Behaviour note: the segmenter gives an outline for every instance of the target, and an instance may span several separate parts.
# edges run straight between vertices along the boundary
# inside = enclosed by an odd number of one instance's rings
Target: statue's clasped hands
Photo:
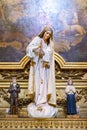
[[[37,48],[33,49],[33,53],[34,51],[35,55],[38,55],[40,59],[41,58],[45,55],[43,54],[45,54],[42,48],[42,41],[41,41],[39,46]]]

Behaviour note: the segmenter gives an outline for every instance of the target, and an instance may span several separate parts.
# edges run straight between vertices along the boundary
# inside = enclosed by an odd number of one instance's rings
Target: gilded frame
[[[83,70],[85,69],[86,71],[87,67],[87,62],[82,62],[78,63],[77,61],[77,63],[73,62],[65,62],[63,58],[57,53],[55,52],[54,54],[55,60],[58,64],[60,66],[61,70],[67,70],[71,69],[69,70],[75,69],[79,70],[83,69]],[[21,60],[20,62],[0,62],[0,69],[3,70],[19,70],[17,69],[21,70],[24,69],[26,65],[29,61],[29,59],[27,55],[25,55]],[[76,83],[76,88],[86,88],[87,84],[87,80],[85,79],[80,80],[78,79],[74,79],[75,85]],[[60,89],[60,88],[64,89],[67,81],[67,79],[63,79],[61,83],[61,79],[57,80],[56,81],[56,88]],[[3,79],[5,80],[0,80],[0,88],[8,88],[9,86],[9,81],[11,80]],[[27,88],[28,84],[28,81],[26,80],[18,80],[18,81],[23,89]]]
[[[59,65],[61,69],[87,69],[87,62],[65,62],[65,61],[59,54],[55,52],[54,54],[55,60]],[[29,60],[29,58],[25,55],[21,60],[20,62],[0,62],[0,69],[9,69],[7,70],[14,69],[23,69],[28,62]]]

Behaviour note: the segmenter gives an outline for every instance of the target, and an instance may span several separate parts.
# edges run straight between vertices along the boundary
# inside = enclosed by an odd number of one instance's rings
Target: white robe
[[[67,85],[65,91],[65,93],[69,94],[73,94],[76,93],[75,86],[73,85]]]
[[[56,113],[57,115],[57,108],[52,106],[50,105],[56,105],[56,94],[55,81],[55,77],[54,60],[53,45],[51,41],[49,45],[48,45],[45,43],[44,43],[43,39],[39,38],[40,37],[35,37],[32,41],[28,46],[26,50],[27,52],[27,56],[29,56],[35,64],[30,67],[29,81],[28,90],[30,96],[34,97],[34,103],[29,104],[28,107],[28,112],[29,116],[36,117],[53,117]],[[35,55],[34,51],[33,53],[33,49],[37,48],[40,44],[41,40],[42,42],[42,50],[43,50],[45,54],[44,54],[43,58],[39,59],[38,55]],[[46,68],[42,66],[43,61],[49,62],[50,68]],[[38,53],[38,50],[37,51]],[[39,108],[41,109],[38,109]]]

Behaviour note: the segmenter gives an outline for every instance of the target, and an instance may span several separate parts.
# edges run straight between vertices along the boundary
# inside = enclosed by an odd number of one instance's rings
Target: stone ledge
[[[87,118],[83,119],[85,118],[74,119],[62,118],[0,118],[0,130],[21,130],[19,129],[24,130],[29,130],[33,129],[31,130],[38,129],[38,130],[41,129],[39,130],[44,129],[42,130],[48,129],[46,130],[50,129],[48,130],[52,129],[50,130],[54,129],[52,130],[58,129],[62,130],[65,129],[63,130],[67,129],[68,130],[68,129],[72,130],[70,129],[74,130],[76,129],[80,130],[78,129],[86,130],[87,128]]]

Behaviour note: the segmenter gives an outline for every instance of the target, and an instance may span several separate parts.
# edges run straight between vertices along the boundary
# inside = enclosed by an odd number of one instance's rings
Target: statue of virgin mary
[[[29,75],[28,92],[29,96],[32,100],[32,103],[29,104],[27,108],[29,117],[55,117],[57,114],[58,110],[56,106],[56,93],[55,80],[55,76],[54,53],[54,48],[53,35],[53,31],[51,27],[47,26],[46,26],[39,35],[34,38],[29,44],[26,49],[27,56],[28,56],[31,61],[31,63]]]

